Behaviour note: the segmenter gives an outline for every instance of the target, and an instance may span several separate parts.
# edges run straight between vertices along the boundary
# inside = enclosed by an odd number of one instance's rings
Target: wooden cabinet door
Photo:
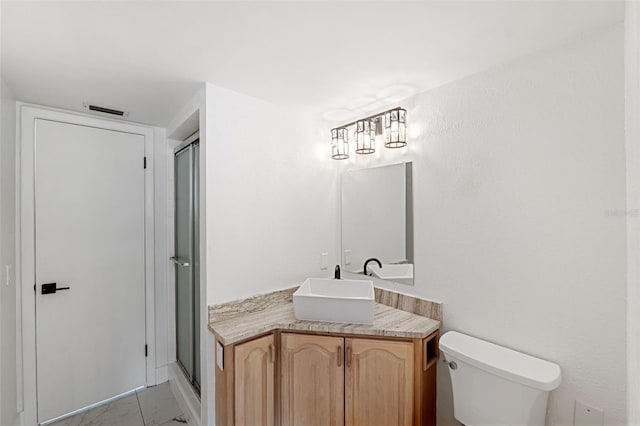
[[[413,425],[414,346],[411,342],[407,342],[346,338],[346,365],[345,414],[347,426],[356,425],[365,426]]]
[[[235,424],[241,426],[253,426],[258,425],[273,426],[275,422],[274,412],[275,408],[274,397],[275,389],[274,382],[275,360],[274,335],[269,335],[235,346],[234,354],[235,408]]]
[[[283,426],[296,426],[307,425],[322,426],[327,425],[340,426],[344,425],[344,371],[343,360],[344,338],[282,333],[281,338],[281,422]]]

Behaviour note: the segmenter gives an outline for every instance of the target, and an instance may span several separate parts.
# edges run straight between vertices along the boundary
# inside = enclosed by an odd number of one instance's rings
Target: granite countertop
[[[441,327],[441,303],[434,302],[376,288],[376,301],[374,307],[374,321],[370,325],[297,320],[294,315],[292,295],[297,288],[295,287],[249,298],[209,307],[209,330],[213,332],[219,342],[224,345],[236,343],[273,330],[284,330],[309,331],[327,333],[413,338],[424,338]]]

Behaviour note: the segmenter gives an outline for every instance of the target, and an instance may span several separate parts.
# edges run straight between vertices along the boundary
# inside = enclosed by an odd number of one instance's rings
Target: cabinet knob
[[[337,365],[338,367],[342,366],[343,355],[343,351],[342,346],[338,346],[337,351]]]
[[[273,346],[274,345],[270,344],[268,349],[269,357],[269,362],[273,363],[274,360],[273,355]]]
[[[351,367],[352,357],[352,349],[349,345],[346,350],[346,363],[347,367]]]

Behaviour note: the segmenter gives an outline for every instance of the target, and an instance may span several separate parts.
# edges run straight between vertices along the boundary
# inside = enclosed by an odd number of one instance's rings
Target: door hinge
[[[145,344],[145,357],[148,357],[148,346],[149,345]]]
[[[143,168],[146,169],[147,167],[147,159],[146,155],[143,159]]]

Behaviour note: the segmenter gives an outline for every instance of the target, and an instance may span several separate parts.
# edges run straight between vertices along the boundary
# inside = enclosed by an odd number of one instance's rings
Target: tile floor
[[[54,423],[52,426],[187,426],[189,421],[178,405],[169,383],[166,382],[157,386],[144,389],[133,394]]]

